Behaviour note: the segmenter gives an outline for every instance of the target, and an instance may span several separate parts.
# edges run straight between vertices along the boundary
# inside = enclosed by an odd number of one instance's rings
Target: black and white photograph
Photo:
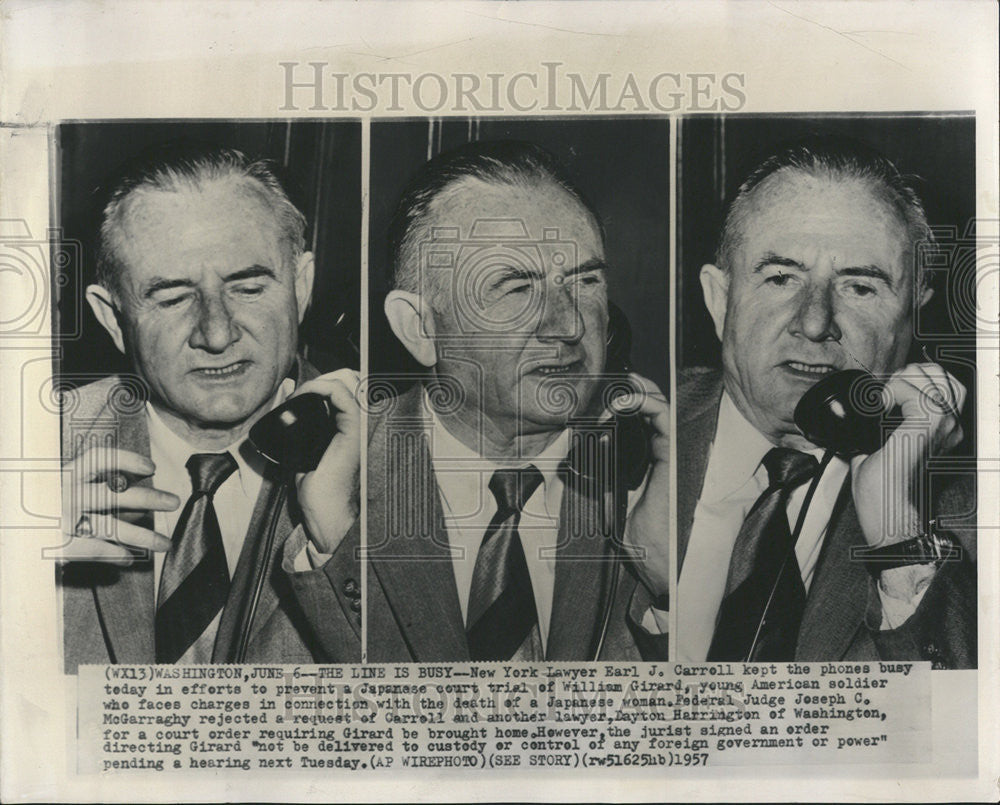
[[[0,29],[0,794],[2,802],[996,802],[1000,766],[1000,54],[996,0],[549,0],[524,4],[502,0],[227,0],[4,0]]]
[[[881,115],[706,117],[681,121],[678,349],[678,525],[677,658],[682,661],[928,660],[936,670],[977,667],[975,452],[975,290],[966,253],[975,239],[975,117],[942,114],[901,116]]]
[[[346,531],[357,526],[360,413],[353,396],[359,367],[360,129],[359,123],[270,123],[179,122],[67,123],[57,129],[62,236],[78,244],[83,260],[78,286],[64,285],[56,322],[78,338],[66,342],[55,384],[62,407],[65,543],[55,555],[66,672],[91,663],[347,662],[360,660],[360,615],[346,598],[339,623],[314,605],[317,589],[329,586],[324,569]]]
[[[666,603],[670,587],[668,485],[669,410],[664,393],[668,375],[668,169],[669,123],[664,119],[500,121],[375,121],[372,133],[371,373],[368,380],[367,658],[371,661],[667,659]]]

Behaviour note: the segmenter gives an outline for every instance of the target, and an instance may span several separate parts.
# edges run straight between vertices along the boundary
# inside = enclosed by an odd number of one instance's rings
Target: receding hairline
[[[142,203],[153,196],[179,197],[185,194],[200,196],[229,189],[235,191],[235,198],[255,200],[266,213],[273,213],[276,207],[267,190],[257,178],[235,173],[217,176],[203,176],[195,179],[183,177],[171,186],[162,187],[150,184],[139,185],[134,188],[118,202],[119,217],[124,223],[134,219],[138,211],[142,209]],[[280,229],[277,216],[270,214],[266,217],[276,227]]]
[[[579,209],[598,235],[598,240],[602,240],[600,225],[594,214],[569,190],[556,179],[548,175],[518,176],[511,181],[496,177],[482,177],[468,175],[457,178],[442,188],[429,202],[422,226],[426,227],[427,219],[433,216],[447,215],[459,202],[457,197],[464,193],[475,193],[478,186],[499,190],[507,189],[529,191],[544,187],[569,201],[571,205]],[[441,225],[436,220],[432,225]],[[469,233],[460,233],[463,237]]]
[[[262,221],[266,221],[271,229],[284,260],[293,261],[300,253],[299,245],[286,231],[281,222],[279,205],[273,197],[272,191],[257,177],[234,170],[223,173],[211,173],[207,171],[196,176],[173,174],[168,183],[143,183],[135,186],[117,200],[112,214],[106,217],[102,227],[107,236],[107,245],[115,260],[123,268],[128,266],[129,228],[137,225],[146,200],[156,197],[180,197],[184,194],[201,195],[228,189],[235,192],[234,198],[255,202],[260,212]]]
[[[498,187],[532,187],[545,178],[565,190],[588,210],[596,223],[602,245],[604,241],[604,231],[598,212],[566,170],[550,152],[531,142],[516,140],[477,140],[438,155],[421,166],[410,179],[400,197],[390,221],[388,242],[393,289],[419,293],[420,275],[418,262],[414,258],[416,244],[427,231],[426,226],[432,203],[437,213],[437,199],[442,196],[451,197],[455,187],[468,187],[462,179],[473,178]]]
[[[908,229],[908,222],[905,216],[894,202],[891,190],[876,177],[860,176],[823,166],[815,169],[803,168],[795,166],[786,166],[766,177],[747,194],[744,201],[751,210],[780,194],[788,185],[810,180],[820,184],[845,186],[854,185],[867,191],[870,197],[881,204],[904,229]]]
[[[510,177],[465,175],[457,177],[438,190],[427,203],[426,209],[419,222],[410,228],[401,253],[407,261],[420,258],[413,254],[415,240],[427,236],[428,231],[436,228],[453,226],[448,216],[462,213],[463,196],[476,192],[477,186],[500,190],[520,190],[529,192],[540,187],[545,187],[567,201],[581,213],[595,234],[597,243],[604,247],[604,234],[599,221],[591,209],[555,177],[542,173],[526,175],[519,173]],[[416,289],[435,309],[440,306],[439,292],[442,288],[421,288]],[[459,238],[467,238],[470,233],[466,231],[458,232]],[[528,238],[534,238],[542,233],[529,231]]]
[[[911,254],[916,247],[917,239],[913,237],[913,226],[907,215],[905,207],[896,196],[892,188],[877,176],[865,175],[829,165],[804,166],[796,165],[786,165],[768,175],[746,192],[741,194],[729,210],[724,225],[724,236],[716,260],[725,271],[732,269],[731,261],[737,252],[746,235],[748,223],[753,215],[767,209],[767,204],[784,191],[793,183],[811,180],[829,185],[854,185],[867,191],[869,197],[880,205],[897,224],[899,237],[904,246],[903,254]]]

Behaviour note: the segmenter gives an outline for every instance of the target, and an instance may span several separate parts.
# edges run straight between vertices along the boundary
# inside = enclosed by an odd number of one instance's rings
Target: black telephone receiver
[[[623,501],[628,491],[637,489],[645,477],[650,461],[650,429],[641,414],[618,414],[609,422],[578,419],[570,423],[577,431],[575,439],[606,436],[604,449],[613,449],[614,463],[611,472]],[[607,336],[603,387],[597,392],[603,409],[616,397],[635,390],[627,375],[632,369],[630,357],[632,335],[630,325],[623,311],[613,303],[608,304],[609,321]],[[568,456],[566,463],[569,470],[595,489],[609,484],[608,473],[609,465],[578,442]]]
[[[830,450],[842,458],[877,452],[898,424],[898,418],[884,412],[884,384],[874,376],[862,370],[850,369],[836,372],[824,377],[805,393],[795,408],[794,421],[804,437],[817,446]]]
[[[248,434],[249,442],[264,458],[291,473],[311,472],[315,469],[336,433],[336,411],[325,396],[315,393],[306,393],[291,398],[265,415],[252,426]],[[327,336],[323,350],[342,364],[357,367],[361,352],[357,344],[358,322],[354,310],[346,309],[324,321]]]
[[[310,472],[315,469],[337,431],[335,422],[336,412],[326,397],[317,393],[306,393],[291,398],[258,420],[250,429],[248,437],[255,449],[268,460],[293,473]]]

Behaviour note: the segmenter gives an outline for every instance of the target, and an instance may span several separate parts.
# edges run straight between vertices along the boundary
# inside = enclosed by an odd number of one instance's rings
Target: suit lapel
[[[722,393],[721,376],[717,374],[708,379],[708,392],[678,395],[682,407],[678,412],[677,455],[678,477],[677,481],[678,499],[677,527],[678,541],[678,574],[683,563],[689,540],[696,507],[701,494],[708,463],[709,454],[717,425],[719,405]]]
[[[617,566],[611,559],[607,538],[601,525],[599,503],[593,499],[580,493],[573,483],[566,483],[561,508],[552,611],[545,658],[552,660],[578,660],[591,657],[595,648],[610,593],[610,569]]]
[[[868,572],[862,564],[850,560],[851,547],[866,545],[858,520],[851,495],[850,475],[848,475],[834,508],[808,596],[795,657],[805,661],[824,659],[839,659],[845,656],[863,621],[867,605],[867,592],[870,582]]]
[[[117,663],[145,663],[153,661],[155,656],[154,639],[154,584],[153,561],[151,556],[147,559],[138,561],[130,567],[118,571],[114,583],[96,584],[94,588],[95,601],[111,655]],[[116,447],[149,457],[150,448],[144,406],[136,412],[114,413],[106,406],[101,414],[118,422]],[[148,514],[134,522],[141,526],[153,529],[153,516]],[[137,485],[151,487],[151,479],[140,479]]]
[[[397,410],[374,426],[369,440],[368,461],[368,491],[367,556],[414,661],[469,660],[469,653],[440,500],[425,434],[425,420],[422,410],[422,386],[418,385],[396,400]]]

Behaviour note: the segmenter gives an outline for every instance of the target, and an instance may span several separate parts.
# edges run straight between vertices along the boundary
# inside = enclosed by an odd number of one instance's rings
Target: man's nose
[[[542,312],[536,334],[540,341],[561,341],[576,343],[582,338],[585,330],[584,322],[579,310],[578,300],[569,283],[554,283],[546,288],[545,297],[542,302]]]
[[[203,296],[200,300],[197,313],[198,318],[190,334],[189,343],[191,347],[214,353],[221,353],[238,338],[238,328],[224,300],[217,296]]]
[[[801,335],[813,341],[841,340],[842,333],[836,320],[836,311],[834,302],[832,285],[816,283],[804,289],[797,300],[797,310],[789,328],[793,334]]]

